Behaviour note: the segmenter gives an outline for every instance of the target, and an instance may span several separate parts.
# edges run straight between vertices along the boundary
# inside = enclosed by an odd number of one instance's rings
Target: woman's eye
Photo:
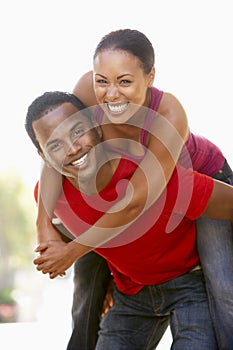
[[[96,80],[96,83],[102,85],[103,84],[107,84],[107,81],[103,79],[100,79]]]
[[[132,82],[129,80],[125,79],[120,81],[120,85],[128,85]]]

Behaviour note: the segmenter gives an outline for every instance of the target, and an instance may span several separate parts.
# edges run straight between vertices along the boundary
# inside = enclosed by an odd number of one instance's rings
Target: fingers
[[[47,270],[44,266],[44,268],[40,266],[37,266],[37,270],[42,272],[44,274],[49,274],[49,278],[52,279],[53,279],[59,276],[59,277],[63,277],[66,276],[66,272],[65,271],[61,273],[61,272],[56,271],[52,271],[48,269]]]
[[[36,252],[40,252],[39,253],[43,251],[48,248],[48,242],[43,242],[41,243],[36,247],[34,251]]]
[[[67,274],[64,272],[64,273],[50,272],[49,275],[50,279],[53,279],[57,277],[63,277]]]

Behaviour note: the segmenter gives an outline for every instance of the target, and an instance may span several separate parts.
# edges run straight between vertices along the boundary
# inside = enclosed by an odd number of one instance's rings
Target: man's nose
[[[68,142],[67,149],[68,147],[67,155],[73,155],[77,153],[81,148],[82,147],[78,140],[77,140],[73,142]]]
[[[119,92],[117,86],[113,84],[110,84],[107,89],[107,99],[111,101],[112,101],[119,97]]]

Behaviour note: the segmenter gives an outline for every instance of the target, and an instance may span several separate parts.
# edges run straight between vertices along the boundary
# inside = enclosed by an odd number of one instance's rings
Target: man
[[[218,219],[232,220],[233,195],[231,187],[214,181],[210,178],[184,169],[179,169],[184,187],[179,188],[178,171],[175,171],[165,193],[134,223],[122,233],[95,250],[107,260],[116,282],[114,298],[115,302],[114,306],[102,320],[97,349],[122,348],[132,349],[153,348],[158,344],[170,320],[171,329],[173,334],[173,347],[179,349],[196,349],[217,348],[209,314],[202,272],[198,267],[199,260],[195,245],[195,219],[202,214]],[[57,93],[50,93],[37,99],[36,104],[43,106],[39,113],[33,113],[33,103],[30,107],[26,120],[26,126],[28,133],[43,159],[65,176],[62,194],[58,201],[55,213],[77,238],[99,219],[126,190],[125,180],[119,185],[118,180],[123,179],[129,180],[138,165],[127,159],[119,159],[119,155],[106,153],[101,142],[101,131],[97,127],[90,129],[91,123],[86,113],[77,114],[78,109],[67,94],[61,100],[51,104]],[[78,258],[88,250],[76,240],[69,243],[57,241],[40,244],[37,252],[46,251],[34,261],[44,273],[52,273],[54,277],[63,272]],[[173,208],[178,194],[184,197],[191,191],[193,185],[189,206],[184,208],[181,202],[177,212],[173,214]],[[181,216],[171,233],[167,233],[167,224],[177,218]],[[90,245],[98,247],[99,241],[99,230]],[[215,209],[219,199],[225,199],[221,208]],[[147,225],[146,233],[139,236],[139,232],[144,230]]]

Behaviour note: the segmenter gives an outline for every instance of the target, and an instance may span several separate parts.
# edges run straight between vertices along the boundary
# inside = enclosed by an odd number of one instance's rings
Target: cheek
[[[64,157],[62,157],[57,154],[47,154],[46,157],[46,159],[52,167],[56,167],[57,168],[58,166],[60,169],[64,161]]]
[[[95,88],[95,90],[94,90],[96,98],[98,103],[101,103],[102,98],[104,97],[106,93],[106,89],[100,88]]]

